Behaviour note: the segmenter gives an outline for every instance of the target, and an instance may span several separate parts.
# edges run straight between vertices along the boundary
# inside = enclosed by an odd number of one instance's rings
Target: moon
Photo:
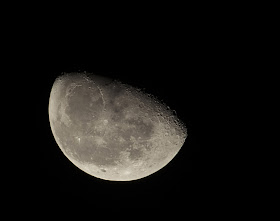
[[[187,130],[185,126],[168,106],[153,96],[146,93],[142,90],[115,80],[93,74],[83,73],[64,73],[55,80],[51,90],[49,101],[49,119],[52,132],[55,139],[59,147],[66,157],[76,166],[83,171],[95,177],[106,180],[115,181],[128,181],[140,179],[156,172],[165,166],[172,160],[182,147],[187,137]]]

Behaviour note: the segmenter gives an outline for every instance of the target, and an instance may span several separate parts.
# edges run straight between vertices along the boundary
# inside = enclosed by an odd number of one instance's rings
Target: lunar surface
[[[139,89],[115,80],[91,74],[83,73],[71,73],[62,75],[55,80],[51,92],[49,100],[49,118],[52,131],[55,139],[58,145],[64,154],[72,163],[83,171],[95,177],[106,180],[117,181],[127,181],[139,179],[150,175],[161,169],[171,161],[179,151],[184,143],[187,136],[187,131],[185,126],[177,117],[171,109],[153,96],[145,93]]]

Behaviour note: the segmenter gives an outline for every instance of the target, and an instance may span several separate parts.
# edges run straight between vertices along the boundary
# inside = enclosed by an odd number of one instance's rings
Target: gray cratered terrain
[[[81,73],[72,73],[70,74],[64,74],[56,79],[52,88],[49,101],[49,116],[51,128],[57,144],[65,155],[72,163],[85,172],[91,175],[102,179],[116,181],[126,181],[138,179],[145,177],[159,170],[171,161],[181,148],[187,136],[186,128],[167,106],[152,96],[145,93],[141,90],[114,80],[91,74]]]

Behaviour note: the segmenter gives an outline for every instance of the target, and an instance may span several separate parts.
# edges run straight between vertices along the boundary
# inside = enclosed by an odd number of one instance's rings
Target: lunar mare
[[[102,179],[116,181],[126,181],[139,179],[147,176],[161,169],[172,160],[179,151],[183,144],[187,136],[187,130],[183,123],[174,114],[171,109],[151,95],[146,94],[141,90],[114,80],[91,74],[81,73],[72,73],[62,75],[55,80],[51,92],[49,102],[49,118],[52,131],[55,139],[58,145],[66,157],[76,166],[85,172],[91,175]]]

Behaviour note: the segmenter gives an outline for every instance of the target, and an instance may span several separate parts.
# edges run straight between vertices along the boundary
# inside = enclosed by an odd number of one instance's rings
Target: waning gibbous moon
[[[52,132],[58,145],[66,157],[76,166],[83,171],[95,177],[106,180],[117,181],[127,181],[139,179],[150,175],[161,169],[171,161],[179,151],[183,145],[187,136],[187,129],[170,108],[151,95],[145,93],[141,90],[115,80],[88,73],[68,73],[60,76],[54,81],[49,100],[49,118]]]

